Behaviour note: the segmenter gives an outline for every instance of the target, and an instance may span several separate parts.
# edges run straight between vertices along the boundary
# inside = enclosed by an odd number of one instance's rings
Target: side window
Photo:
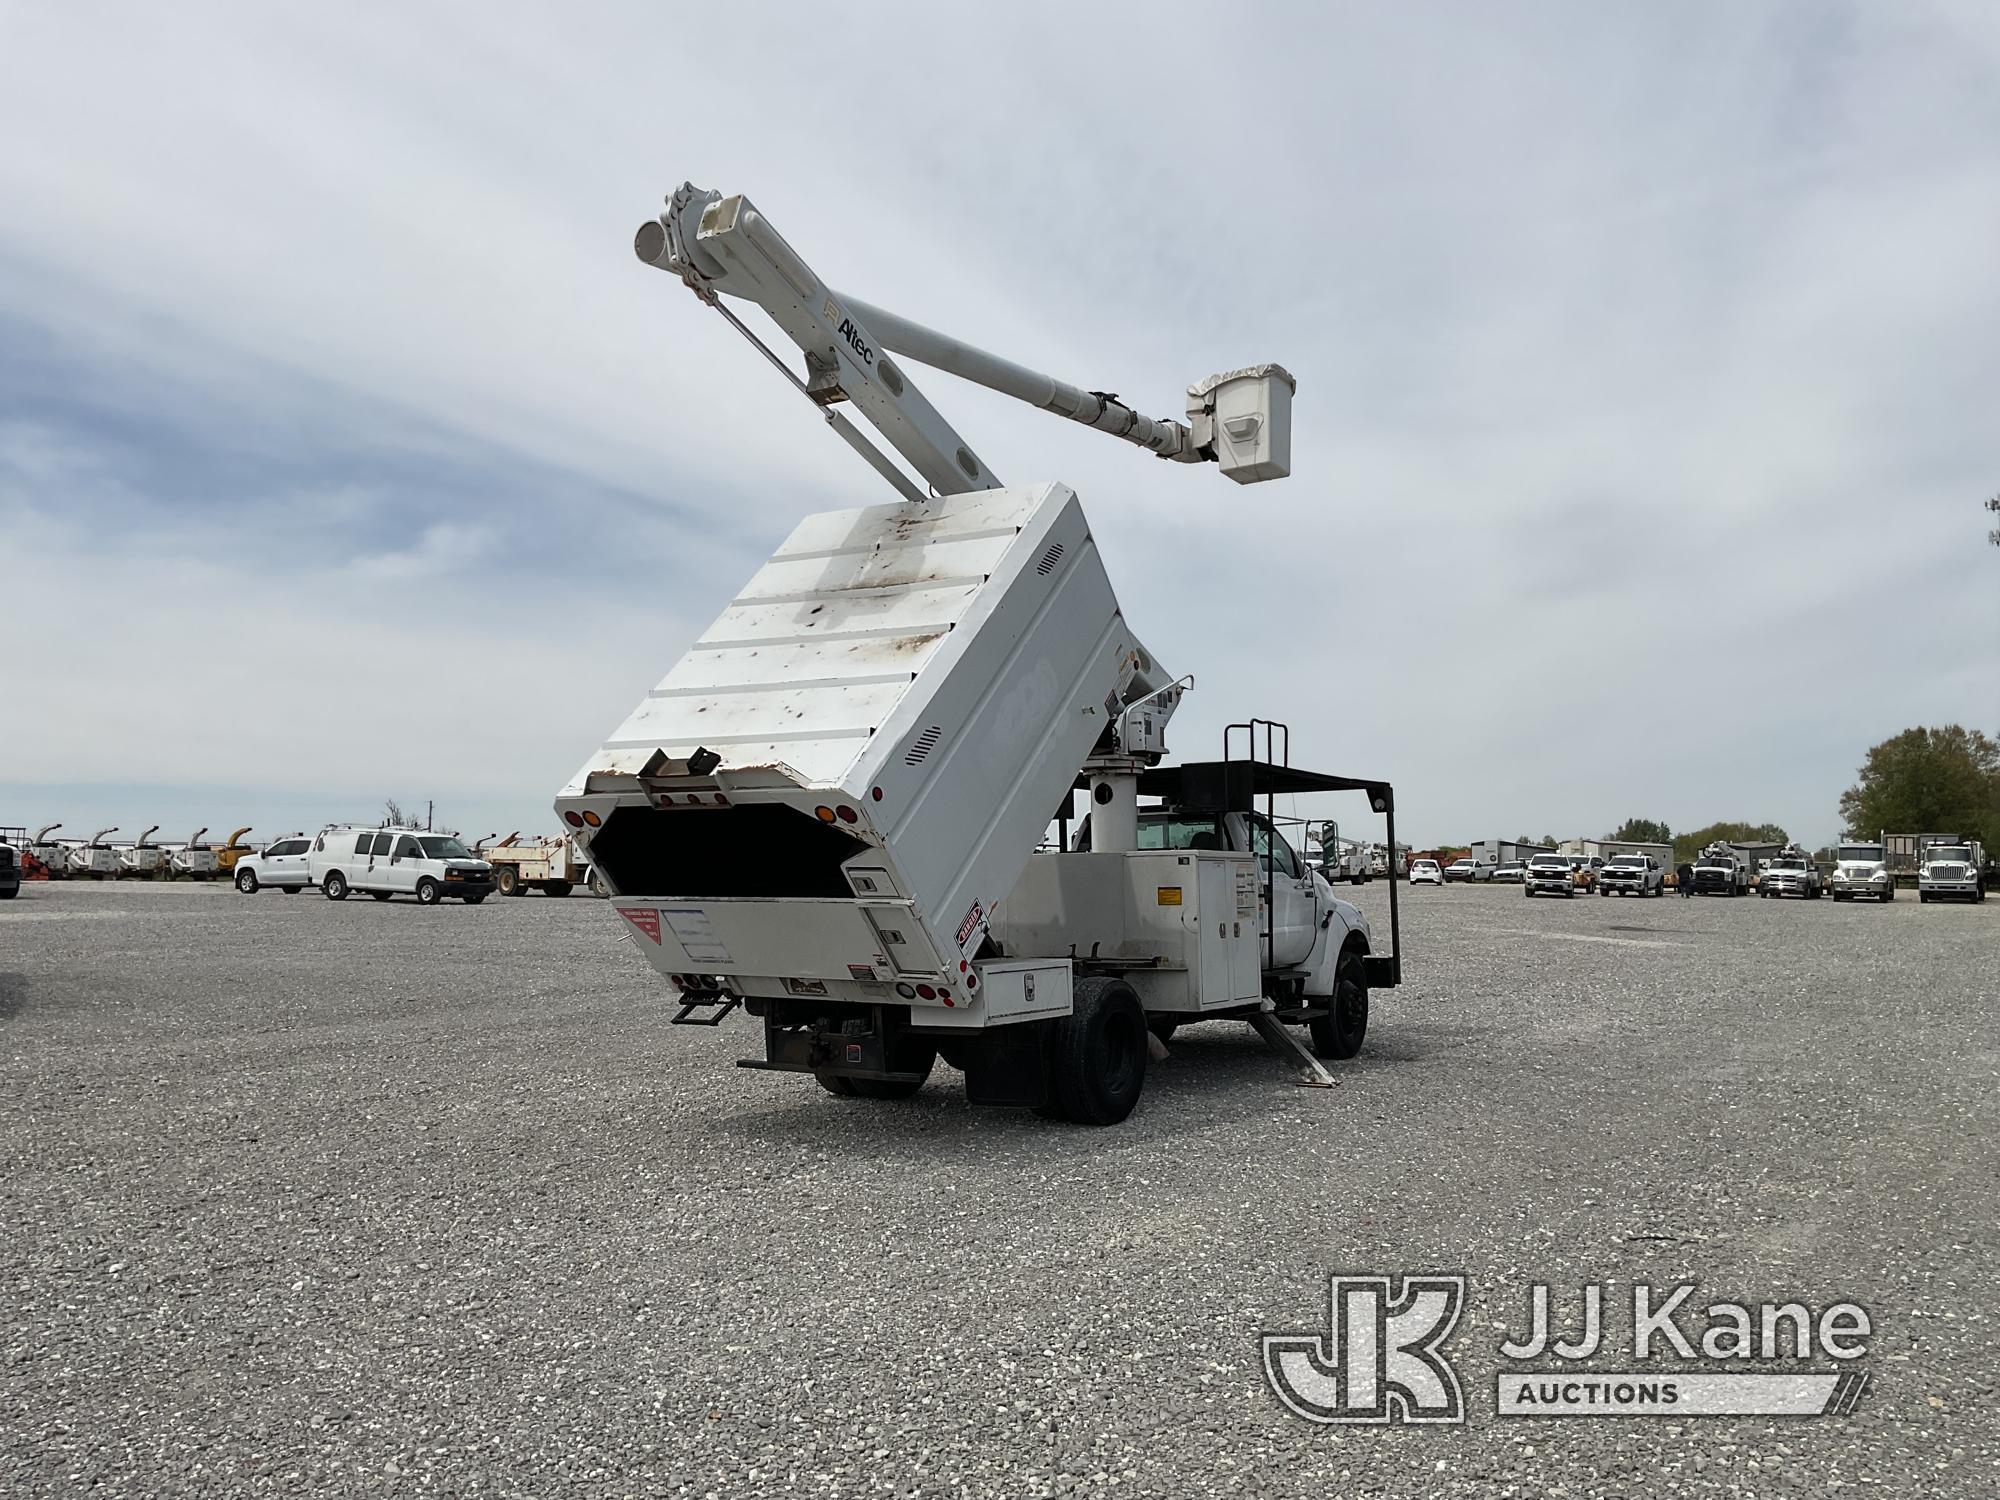
[[[373,853],[373,836],[366,833],[356,835],[355,846],[355,852],[358,857],[365,857]]]
[[[1176,849],[1199,849],[1222,850],[1227,848],[1215,818],[1156,817],[1140,820],[1137,830],[1137,847],[1143,850]]]
[[[398,841],[396,853],[399,858],[412,858],[421,856],[421,850],[415,838],[404,834]],[[387,835],[382,837],[386,843]]]
[[[1253,852],[1265,861],[1274,863],[1278,872],[1294,878],[1300,875],[1301,867],[1297,856],[1288,843],[1269,826],[1261,816],[1253,814],[1248,818]]]

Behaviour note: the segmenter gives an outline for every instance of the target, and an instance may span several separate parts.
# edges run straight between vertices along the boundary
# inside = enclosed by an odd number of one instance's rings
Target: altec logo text
[[[1608,1347],[1605,1310],[1614,1288],[1601,1282],[1580,1289],[1569,1337],[1555,1333],[1550,1286],[1537,1283],[1529,1288],[1526,1333],[1497,1345],[1501,1368],[1495,1378],[1495,1413],[1500,1416],[1770,1415],[1804,1417],[1852,1412],[1868,1386],[1868,1372],[1858,1366],[1873,1330],[1868,1311],[1853,1302],[1837,1302],[1816,1311],[1804,1301],[1712,1302],[1697,1306],[1695,1286],[1630,1286],[1629,1349]],[[1465,1308],[1466,1278],[1452,1275],[1336,1275],[1329,1278],[1329,1332],[1264,1334],[1260,1340],[1266,1379],[1284,1406],[1307,1421],[1326,1424],[1462,1423],[1467,1409],[1458,1372],[1444,1349]],[[1616,1368],[1578,1368],[1599,1357],[1631,1362]]]

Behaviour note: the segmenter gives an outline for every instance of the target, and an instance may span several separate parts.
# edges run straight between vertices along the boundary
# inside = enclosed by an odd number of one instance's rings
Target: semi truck
[[[1879,902],[1890,902],[1896,900],[1896,881],[1887,861],[1885,842],[1881,840],[1843,839],[1835,847],[1835,865],[1830,886],[1833,901],[1840,902],[1864,896]]]
[[[1248,716],[1224,730],[1220,759],[1167,764],[1166,726],[1194,679],[1160,663],[1126,619],[1079,496],[1060,482],[1005,485],[920,392],[903,359],[956,374],[1181,463],[1213,463],[1240,484],[1289,474],[1292,376],[1272,363],[1233,370],[1188,387],[1186,423],[1160,418],[990,354],[828,287],[750,201],[685,185],[634,238],[639,260],[674,275],[750,340],[901,499],[808,516],[556,797],[556,810],[605,885],[629,939],[680,996],[675,1022],[716,1025],[740,1008],[761,1022],[764,1048],[741,1067],[812,1074],[832,1096],[903,1098],[922,1086],[939,1058],[963,1072],[969,1098],[1095,1126],[1123,1121],[1139,1101],[1147,1066],[1177,1025],[1220,1018],[1245,1021],[1315,1084],[1334,1081],[1322,1058],[1349,1058],[1363,1045],[1371,993],[1401,981],[1394,887],[1386,942],[1281,836],[1275,797],[1358,792],[1396,840],[1389,783],[1294,768],[1284,725]],[[803,375],[757,338],[725,299],[758,305],[805,356]],[[1083,798],[1079,832],[1044,848],[1050,823],[1067,828]],[[871,422],[897,457],[873,445],[841,406]]]
[[[1959,900],[1975,903],[1985,900],[1985,852],[1980,840],[1969,834],[1936,834],[1924,836],[1920,852],[1918,887],[1920,902]]]

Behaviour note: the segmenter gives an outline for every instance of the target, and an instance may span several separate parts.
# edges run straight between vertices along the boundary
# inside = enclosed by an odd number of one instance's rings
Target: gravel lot
[[[1368,1047],[1333,1091],[1306,1091],[1238,1024],[1183,1031],[1127,1126],[1094,1132],[967,1106],[947,1069],[913,1102],[835,1101],[807,1080],[733,1070],[756,1046],[752,1022],[670,1030],[663,995],[600,901],[537,898],[434,909],[183,886],[49,885],[0,907],[0,1494],[690,1494],[1819,1495],[1847,1485],[1891,1496],[2000,1493],[1996,1352],[2000,901],[1976,908],[1705,900],[1524,900],[1518,888],[1416,889],[1405,902],[1409,984],[1377,999]],[[1496,1343],[1525,1327],[1525,1285],[1685,1281],[1739,1300],[1861,1301],[1876,1313],[1870,1395],[1850,1419],[1502,1420],[1492,1415]],[[1261,1380],[1259,1331],[1325,1328],[1327,1271],[1465,1272],[1470,1304],[1453,1342],[1471,1414],[1462,1428],[1320,1428],[1284,1413]]]

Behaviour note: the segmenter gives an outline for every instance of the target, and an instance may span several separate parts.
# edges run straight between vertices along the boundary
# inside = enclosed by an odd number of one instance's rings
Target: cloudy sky
[[[1181,755],[1212,755],[1223,723],[1253,714],[1290,721],[1297,762],[1393,779],[1417,839],[1601,832],[1624,817],[1772,820],[1819,840],[1868,745],[1914,723],[2000,724],[2000,561],[1979,502],[2000,487],[2000,8],[1984,4],[1147,5],[1142,21],[1100,6],[142,6],[0,1],[0,565],[11,599],[0,671],[0,823],[304,826],[428,799],[467,833],[548,826],[552,794],[806,511],[891,498],[721,320],[630,254],[631,231],[680,180],[750,194],[833,286],[1164,414],[1208,371],[1276,358],[1298,375],[1294,478],[1243,490],[936,376],[924,386],[1006,480],[1065,479],[1083,494],[1128,614],[1167,665],[1198,680],[1174,727]]]

